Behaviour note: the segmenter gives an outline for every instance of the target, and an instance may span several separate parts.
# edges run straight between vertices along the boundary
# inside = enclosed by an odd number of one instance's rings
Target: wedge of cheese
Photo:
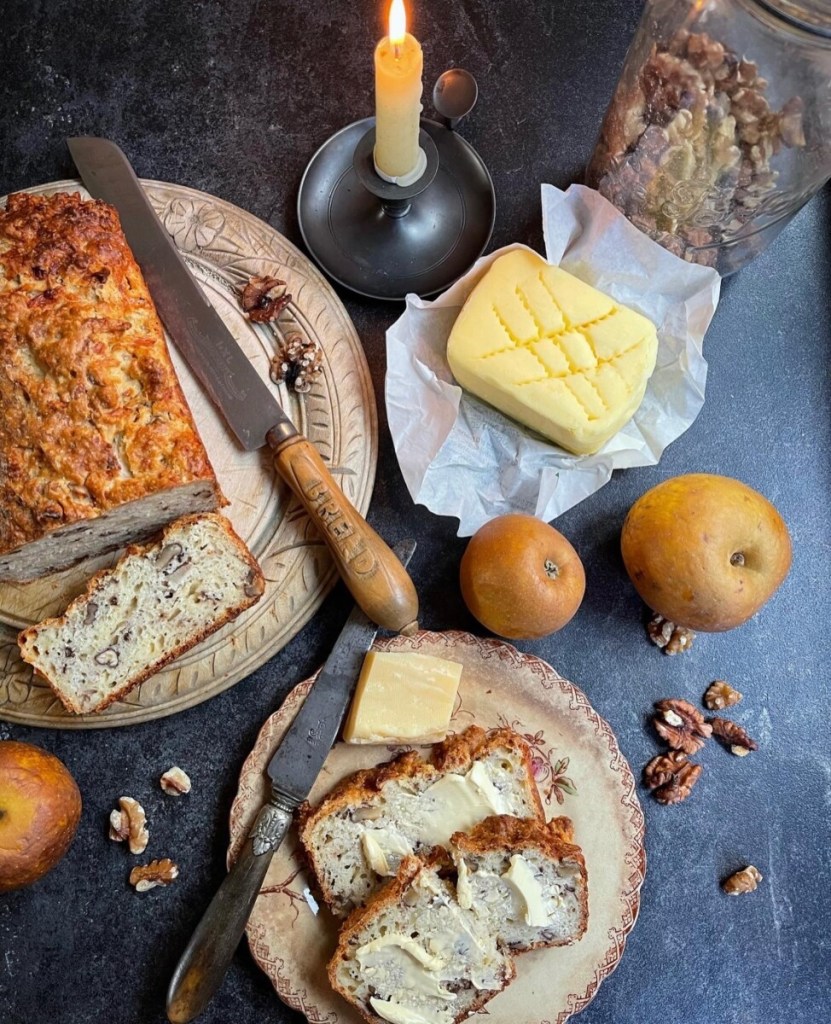
[[[581,455],[596,452],[633,416],[642,401],[656,358],[658,341],[653,322],[529,251],[517,250],[498,258],[470,294],[451,332],[446,353],[450,367],[460,386],[567,450]]]
[[[343,735],[346,743],[363,744],[399,742],[410,743],[428,743],[444,739],[447,733],[462,672],[461,664],[432,656],[406,652],[371,652],[366,655]]]

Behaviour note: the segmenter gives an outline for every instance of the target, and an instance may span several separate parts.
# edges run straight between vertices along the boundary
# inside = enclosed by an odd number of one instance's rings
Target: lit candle
[[[426,156],[419,147],[423,57],[420,43],[406,31],[406,15],[403,0],[392,0],[389,17],[389,34],[378,43],[374,55],[376,102],[376,137],[374,155],[376,171],[385,179],[401,185],[411,184],[420,177],[426,167]]]

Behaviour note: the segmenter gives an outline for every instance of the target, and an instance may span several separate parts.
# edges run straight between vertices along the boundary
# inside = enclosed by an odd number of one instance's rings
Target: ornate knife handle
[[[240,940],[273,856],[288,831],[294,809],[290,802],[274,793],[270,802],[262,807],[240,853],[197,926],[175,970],[167,993],[167,1015],[172,1024],[185,1024],[201,1013],[220,985]]]
[[[418,598],[414,585],[406,570],[394,553],[360,515],[344,495],[315,448],[305,437],[276,426],[267,436],[277,470],[290,486],[319,530],[330,550],[342,577],[357,603],[372,621],[386,629],[410,635],[418,628]]]

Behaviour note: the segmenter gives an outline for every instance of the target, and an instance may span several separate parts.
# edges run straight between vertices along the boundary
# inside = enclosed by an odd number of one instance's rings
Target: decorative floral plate
[[[132,724],[177,712],[215,695],[250,674],[289,641],[315,613],[338,576],[331,557],[298,502],[274,472],[268,451],[242,452],[219,413],[171,344],[172,359],[229,506],[224,510],[263,568],[268,583],[262,601],[97,716],[68,715],[50,690],[18,656],[17,630],[63,609],[94,571],[113,562],[117,553],[25,585],[0,584],[0,719],[55,728],[88,728]],[[204,291],[297,427],[313,442],[355,507],[364,514],[369,506],[377,459],[377,418],[373,388],[365,357],[353,325],[334,290],[300,251],[267,224],[227,202],[183,186],[143,181],[148,197]],[[269,382],[269,364],[281,339],[293,331],[317,342],[323,355],[323,372],[308,394],[300,395]],[[293,298],[274,326],[253,324],[242,313],[237,295],[239,286],[258,273],[282,278]],[[86,192],[78,181],[67,180],[29,189],[33,193]]]
[[[597,714],[582,691],[558,675],[549,665],[498,640],[484,640],[462,632],[421,633],[412,638],[399,637],[375,643],[381,650],[413,650],[455,660],[463,664],[462,680],[450,728],[457,733],[473,723],[486,727],[509,726],[525,736],[532,747],[535,774],[548,818],[561,813],[573,818],[576,840],[584,849],[589,883],[589,923],[584,938],[570,947],[534,951],[517,958],[517,980],[484,1008],[492,1024],[561,1024],[591,1001],[601,982],[616,968],[638,913],[639,892],[645,876],[644,820],[630,769],[608,724]],[[315,913],[307,897],[310,884],[292,832],[274,857],[246,931],[253,956],[271,980],[279,996],[315,1024],[360,1024],[362,1018],[329,988],[325,967],[336,946],[337,925],[325,907]],[[272,752],[311,687],[313,678],[294,688],[279,711],[266,722],[242,770],[239,790],[231,810],[229,862],[241,845],[266,794],[265,767]],[[310,798],[315,803],[345,775],[388,759],[402,748],[338,744],[333,748]]]

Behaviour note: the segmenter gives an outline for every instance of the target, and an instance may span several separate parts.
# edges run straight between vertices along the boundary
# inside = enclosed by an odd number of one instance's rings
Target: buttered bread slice
[[[487,733],[476,725],[434,747],[430,763],[412,751],[376,768],[360,771],[343,780],[313,811],[306,804],[299,813],[299,835],[306,854],[315,873],[324,899],[336,915],[342,916],[363,903],[388,878],[394,876],[404,856],[438,847],[446,847],[454,833],[468,830],[494,813],[544,820],[544,814],[532,772],[530,750],[525,740],[511,729],[497,729]]]
[[[658,343],[653,322],[530,251],[517,250],[497,258],[469,296],[448,339],[447,359],[459,385],[567,450],[581,455],[596,452],[632,417],[640,405],[655,365]]]
[[[328,970],[332,986],[372,1024],[455,1024],[482,1007],[515,977],[515,965],[487,924],[458,902],[452,881],[443,876],[448,861],[443,851],[435,851],[424,858],[405,857],[395,878],[348,918]]]
[[[457,833],[451,838],[450,851],[457,870],[457,897],[461,907],[469,910],[514,953],[542,947],[568,945],[581,938],[586,929],[588,917],[587,877],[582,851],[574,842],[573,827],[570,818],[561,817],[545,822],[535,819],[520,819],[502,815],[487,818],[467,833]]]

